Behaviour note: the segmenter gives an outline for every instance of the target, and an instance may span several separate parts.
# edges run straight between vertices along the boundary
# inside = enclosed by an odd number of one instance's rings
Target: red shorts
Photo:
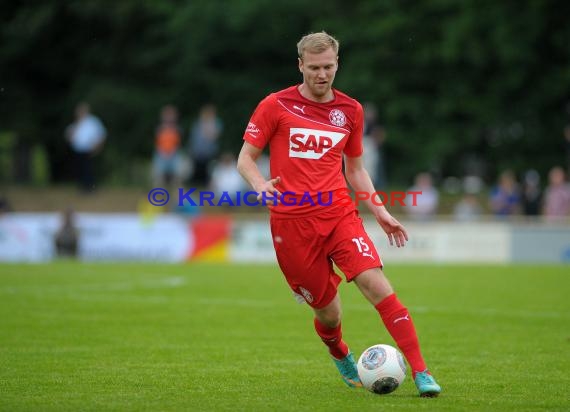
[[[334,272],[333,263],[343,272],[348,282],[367,269],[382,267],[382,262],[375,247],[366,232],[357,211],[336,207],[332,207],[321,213],[310,217],[282,218],[271,216],[270,223],[274,246],[279,266],[292,290],[303,297],[308,304],[314,308],[321,308],[329,304],[336,295],[341,278]]]

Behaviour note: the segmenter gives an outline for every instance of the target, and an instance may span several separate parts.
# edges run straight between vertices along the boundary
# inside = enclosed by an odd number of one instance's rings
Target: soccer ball
[[[366,349],[359,358],[357,364],[358,373],[363,386],[370,391],[377,394],[387,394],[392,392],[398,388],[404,381],[406,374],[406,365],[400,352],[395,348],[389,345],[383,344],[377,344]]]

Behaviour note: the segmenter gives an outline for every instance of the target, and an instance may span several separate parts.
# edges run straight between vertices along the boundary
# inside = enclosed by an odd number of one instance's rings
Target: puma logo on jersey
[[[304,114],[305,114],[304,109],[307,106],[303,105],[302,107],[296,106],[298,105],[293,105],[293,107],[294,109],[299,111]]]
[[[328,151],[339,143],[347,134],[343,133],[303,128],[290,128],[290,137],[289,156],[293,158],[318,159],[322,158]]]

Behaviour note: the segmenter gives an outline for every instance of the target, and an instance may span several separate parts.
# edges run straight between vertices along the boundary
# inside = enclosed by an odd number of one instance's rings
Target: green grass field
[[[420,399],[409,375],[401,388],[389,395],[381,396],[343,385],[323,345],[314,333],[309,307],[295,303],[276,266],[191,264],[186,265],[86,264],[64,262],[44,265],[0,265],[0,411],[331,411],[446,410],[491,411],[570,410],[570,272],[568,266],[450,266],[392,265],[386,270],[402,301],[412,310],[427,362],[445,391],[438,399]],[[344,337],[356,354],[374,343],[393,343],[375,312],[353,285],[343,283],[340,289],[344,307]]]

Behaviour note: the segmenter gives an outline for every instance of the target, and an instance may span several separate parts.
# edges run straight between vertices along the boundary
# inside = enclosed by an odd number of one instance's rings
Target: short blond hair
[[[315,33],[311,33],[304,36],[301,39],[297,44],[298,55],[302,60],[304,52],[316,53],[320,53],[332,48],[334,52],[338,55],[339,47],[339,43],[337,39],[323,31]]]

